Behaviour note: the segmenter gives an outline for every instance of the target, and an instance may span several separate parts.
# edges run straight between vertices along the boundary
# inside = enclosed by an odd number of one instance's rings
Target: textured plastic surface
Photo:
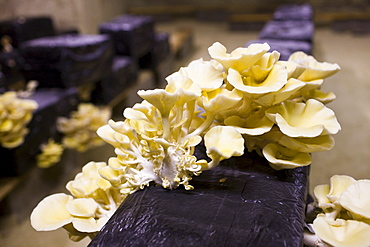
[[[314,23],[311,21],[298,21],[294,20],[278,21],[272,21],[267,22],[261,31],[259,37],[261,39],[272,39],[291,40],[295,40],[311,42],[313,41],[314,31]]]
[[[53,36],[55,35],[55,31],[51,17],[47,16],[36,16],[34,17],[21,17],[0,22],[0,37],[4,35],[8,35],[12,39],[12,43],[13,47],[19,47],[23,42],[43,37]]]
[[[40,83],[40,87],[70,87],[77,86],[88,83],[95,83],[103,77],[105,73],[109,70],[112,63],[114,53],[112,41],[108,35],[63,35],[61,36],[49,37],[41,38],[26,42],[21,45],[20,51],[25,60],[25,65],[24,69],[25,75],[28,80],[38,80]]]
[[[6,80],[5,76],[1,70],[0,68],[0,93],[4,93],[6,90],[7,84],[7,80]]]
[[[22,57],[19,53],[17,49],[11,49],[13,50],[7,52],[3,51],[0,51],[0,68],[3,75],[3,85],[0,85],[0,88],[2,88],[2,90],[18,90],[23,89],[24,85],[25,87],[25,82],[23,74],[21,72],[22,67],[23,69],[24,61]]]
[[[313,8],[310,4],[306,3],[307,4],[287,4],[279,6],[275,11],[273,15],[273,19],[276,20],[312,20],[313,18],[314,12]]]
[[[99,32],[103,34],[109,34],[114,41],[115,50],[117,55],[123,55],[130,56],[136,59],[138,59],[148,53],[150,50],[154,41],[154,22],[152,17],[143,15],[122,15],[110,21],[102,23],[99,28]]]
[[[286,61],[289,57],[292,54],[297,51],[302,51],[309,55],[311,55],[312,51],[312,44],[308,42],[304,41],[288,40],[266,39],[258,39],[256,40],[251,40],[244,46],[246,47],[254,43],[268,43],[270,46],[270,51],[277,50],[280,54],[280,60],[282,60]]]
[[[68,116],[70,112],[77,108],[78,100],[78,95],[76,89],[72,88],[68,89],[50,89],[42,88],[37,90],[35,94],[29,97],[37,102],[39,106],[33,115],[32,121],[28,124],[29,132],[26,137],[23,144],[16,148],[12,149],[7,149],[0,147],[1,166],[0,173],[0,177],[13,176],[21,175],[33,166],[35,165],[35,157],[40,151],[40,145],[47,142],[50,137],[58,141],[61,136],[56,127],[56,118],[62,116]]]
[[[254,153],[248,153],[241,157],[236,157],[222,162],[221,166],[202,173],[199,177],[195,177],[191,183],[196,188],[189,192],[181,188],[170,191],[154,185],[129,195],[109,221],[92,241],[88,247],[149,246],[153,247],[192,246],[285,246],[289,247],[302,246],[305,205],[307,194],[308,167],[291,170],[276,171],[269,167],[266,161]]]
[[[170,53],[169,34],[165,32],[160,32],[162,33],[156,33],[155,36],[154,41],[150,50],[147,54],[140,58],[139,63],[140,68],[156,68],[162,61],[166,59],[166,58]]]
[[[95,89],[92,94],[92,102],[96,104],[108,104],[118,96],[126,89],[130,87],[136,82],[138,75],[138,68],[137,64],[130,57],[126,56],[115,56],[110,73],[100,81],[96,85]]]

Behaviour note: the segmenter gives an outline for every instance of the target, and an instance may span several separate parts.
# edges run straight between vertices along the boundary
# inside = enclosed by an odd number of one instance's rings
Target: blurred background
[[[172,57],[162,64],[158,75],[147,69],[140,69],[136,81],[119,100],[115,100],[112,119],[117,120],[121,118],[124,107],[131,106],[139,100],[135,93],[139,89],[147,89],[165,86],[164,77],[184,66],[194,59],[202,58],[206,61],[210,59],[206,49],[218,40],[230,51],[258,38],[264,25],[273,18],[274,11],[283,4],[300,4],[309,3],[315,12],[313,22],[315,26],[312,43],[312,53],[316,60],[339,64],[342,71],[324,81],[323,91],[327,92],[332,91],[337,96],[336,100],[327,106],[335,112],[343,130],[334,136],[336,144],[332,150],[314,154],[310,177],[310,192],[316,185],[328,183],[331,176],[335,174],[344,174],[352,176],[357,179],[370,178],[370,132],[368,127],[370,122],[369,98],[370,86],[370,0],[322,0],[300,1],[254,0],[133,0],[0,0],[0,22],[22,16],[50,16],[56,29],[60,31],[72,31],[82,34],[97,34],[99,25],[120,15],[131,14],[149,15],[154,19],[155,31],[169,33]],[[57,166],[46,170],[34,169],[10,182],[1,183],[0,245],[8,247],[29,246],[86,246],[89,242],[89,238],[77,243],[71,242],[63,229],[51,232],[37,232],[30,226],[29,219],[30,212],[43,197],[56,192],[65,192],[65,185],[89,160],[104,161],[115,154],[109,145],[102,146],[82,153],[67,150],[63,155],[62,160]]]

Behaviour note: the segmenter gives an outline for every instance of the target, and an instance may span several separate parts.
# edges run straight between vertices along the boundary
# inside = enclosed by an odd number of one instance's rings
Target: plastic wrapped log
[[[13,90],[15,91],[20,90],[24,88],[26,83],[25,82],[23,75],[21,72],[21,68],[23,67],[23,59],[17,50],[18,49],[12,49],[9,51],[0,51],[0,65],[1,71],[3,75],[3,85],[0,85],[0,89],[1,88],[5,91],[9,90]]]
[[[311,21],[285,20],[287,21],[271,21],[267,22],[261,31],[258,39],[270,39],[291,40],[295,40],[311,42],[313,41],[314,31],[314,23]]]
[[[20,46],[20,51],[25,60],[24,73],[27,80],[39,80],[39,87],[72,87],[95,83],[103,78],[112,65],[114,50],[112,41],[108,35],[64,35],[60,36],[40,38],[25,42]]]
[[[292,54],[297,51],[302,51],[309,55],[313,54],[312,53],[312,44],[308,42],[305,41],[289,40],[267,39],[259,39],[255,40],[251,40],[244,46],[247,47],[251,44],[258,43],[268,43],[270,46],[270,51],[274,51],[275,50],[279,52],[280,54],[280,60],[286,61],[289,57]]]
[[[110,104],[115,105],[114,102],[118,101],[117,97],[119,97],[126,91],[135,84],[138,77],[139,71],[137,63],[131,58],[127,56],[114,56],[114,58],[111,70],[102,80],[97,83],[95,88],[92,94],[92,102],[96,104],[104,104],[102,105]]]
[[[154,69],[158,67],[160,63],[166,59],[170,54],[169,34],[165,32],[155,33],[154,41],[153,44],[148,53],[139,59],[139,67],[145,69],[150,68]]]
[[[314,12],[313,8],[310,4],[306,3],[307,4],[285,4],[278,7],[273,14],[273,19],[276,20],[313,20]]]
[[[149,246],[153,247],[192,246],[275,246],[302,246],[304,218],[307,193],[308,167],[278,171],[273,170],[264,159],[253,153],[248,153],[240,157],[236,157],[222,162],[220,166],[208,171],[203,172],[200,176],[194,178],[191,183],[196,189],[188,191],[181,188],[174,190],[167,190],[160,187],[151,186],[129,195],[109,221],[92,241],[88,247]]]
[[[114,42],[115,49],[116,55],[121,55],[130,56],[136,60],[148,53],[153,45],[154,39],[154,21],[151,16],[143,15],[133,15],[126,14],[117,17],[107,22],[100,24],[99,29],[100,34],[107,34],[111,36]]]
[[[52,18],[49,16],[41,16],[27,17],[22,16],[13,19],[5,20],[0,22],[0,37],[6,35],[10,37],[12,41],[12,46],[16,48],[20,46],[23,42],[43,37],[55,36],[56,32],[54,28],[54,24]]]

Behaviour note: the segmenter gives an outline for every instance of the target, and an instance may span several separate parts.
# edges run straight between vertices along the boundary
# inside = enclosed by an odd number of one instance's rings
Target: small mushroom
[[[311,164],[311,156],[307,153],[298,152],[284,147],[278,144],[270,143],[265,146],[262,151],[263,155],[268,161],[271,167],[275,169],[275,170],[288,169],[304,166]]]
[[[313,56],[305,54],[304,52],[299,51],[294,53],[289,57],[288,61],[292,61],[298,63],[298,64],[306,66],[306,70],[297,78],[303,81],[310,81],[319,79],[323,79],[333,75],[333,74],[337,73],[340,69],[339,65],[335,63],[334,64],[325,62],[318,62]]]
[[[234,128],[230,126],[215,126],[206,133],[204,137],[204,142],[207,149],[207,154],[212,160],[208,165],[206,169],[210,169],[218,165],[221,160],[227,159],[233,156],[239,156],[243,155],[244,151],[244,140],[241,134]]]

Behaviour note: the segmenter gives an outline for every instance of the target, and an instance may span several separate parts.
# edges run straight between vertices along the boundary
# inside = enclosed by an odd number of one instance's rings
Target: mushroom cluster
[[[117,189],[113,188],[109,182],[101,177],[98,172],[98,170],[107,166],[105,162],[89,162],[82,168],[82,172],[78,173],[75,178],[67,183],[66,187],[71,195],[63,193],[59,193],[51,195],[45,198],[36,206],[31,215],[31,224],[33,228],[39,231],[48,231],[55,230],[62,227],[68,231],[70,239],[74,241],[78,241],[88,236],[93,238],[96,234],[107,221],[111,217],[127,194],[120,193]]]
[[[97,170],[98,175],[123,197],[153,183],[169,189],[174,189],[181,185],[187,190],[194,189],[190,183],[193,176],[198,176],[204,171],[216,167],[222,160],[243,155],[244,150],[255,151],[264,156],[272,167],[278,170],[306,166],[311,163],[310,153],[332,149],[334,142],[332,136],[341,129],[333,111],[324,105],[334,99],[333,93],[326,94],[320,90],[323,79],[334,74],[341,68],[336,64],[317,62],[313,57],[300,52],[295,53],[286,61],[279,61],[280,54],[276,51],[269,52],[270,48],[268,44],[253,44],[244,48],[237,48],[229,54],[223,45],[217,42],[207,49],[212,59],[208,61],[199,58],[165,78],[167,82],[165,89],[139,90],[138,94],[144,101],[125,109],[123,115],[125,119],[121,121],[110,120],[97,130],[97,134],[105,141],[113,146],[116,156],[109,159],[107,164]],[[76,129],[80,130],[91,128],[91,114],[77,114],[71,121],[64,120],[59,122],[65,133],[74,133]],[[65,143],[72,143],[74,148],[86,149],[85,133],[81,133],[77,138],[66,139]],[[195,147],[204,142],[209,160],[199,159],[194,155]],[[72,218],[81,217],[67,209],[68,220],[79,232],[83,231]],[[36,213],[31,220],[40,222],[41,213]],[[37,206],[35,212],[42,212],[41,206]],[[98,220],[99,214],[94,214],[93,220]],[[69,203],[69,199],[64,199],[63,205]],[[87,193],[78,195],[85,198]]]
[[[220,113],[217,117],[218,123],[222,125],[234,126],[243,136],[249,151],[255,150],[265,157],[273,168],[277,170],[309,165],[311,161],[310,153],[329,150],[333,147],[334,141],[331,135],[336,133],[341,129],[333,111],[324,105],[335,99],[334,93],[325,93],[320,90],[323,80],[340,70],[339,65],[323,62],[319,62],[313,57],[302,52],[294,52],[287,61],[279,61],[280,54],[276,51],[266,52],[271,48],[266,44],[253,44],[246,48],[238,48],[229,54],[224,46],[219,43],[214,43],[209,49],[210,56],[223,65],[226,75],[224,86],[229,90],[237,90],[244,95],[238,105],[231,110]]]
[[[63,138],[62,143],[65,148],[74,149],[80,152],[84,152],[89,149],[99,146],[103,145],[105,143],[97,136],[96,132],[98,128],[107,123],[111,116],[111,110],[107,107],[98,107],[90,103],[82,103],[78,105],[77,111],[72,111],[70,114],[70,118],[62,117],[57,118],[57,127],[58,131],[64,134]]]
[[[38,105],[36,101],[29,99],[25,99],[19,98],[15,92],[11,91],[3,93],[0,97],[0,146],[4,147],[9,149],[17,147],[23,143],[25,137],[29,131],[27,125],[32,118],[33,112],[37,109]]]
[[[47,143],[41,145],[40,150],[41,148],[41,153],[37,155],[37,166],[41,168],[46,168],[50,167],[59,162],[63,153],[64,149],[62,145],[58,143],[56,143],[53,139],[49,139]]]
[[[370,246],[370,180],[364,179],[358,180],[346,175],[333,175],[330,180],[330,184],[319,185],[315,187],[314,192],[317,205],[323,212],[319,213],[311,226],[315,235],[309,234],[306,235],[306,243],[310,246],[315,246],[314,243],[321,243],[322,246],[352,247],[366,247]]]

